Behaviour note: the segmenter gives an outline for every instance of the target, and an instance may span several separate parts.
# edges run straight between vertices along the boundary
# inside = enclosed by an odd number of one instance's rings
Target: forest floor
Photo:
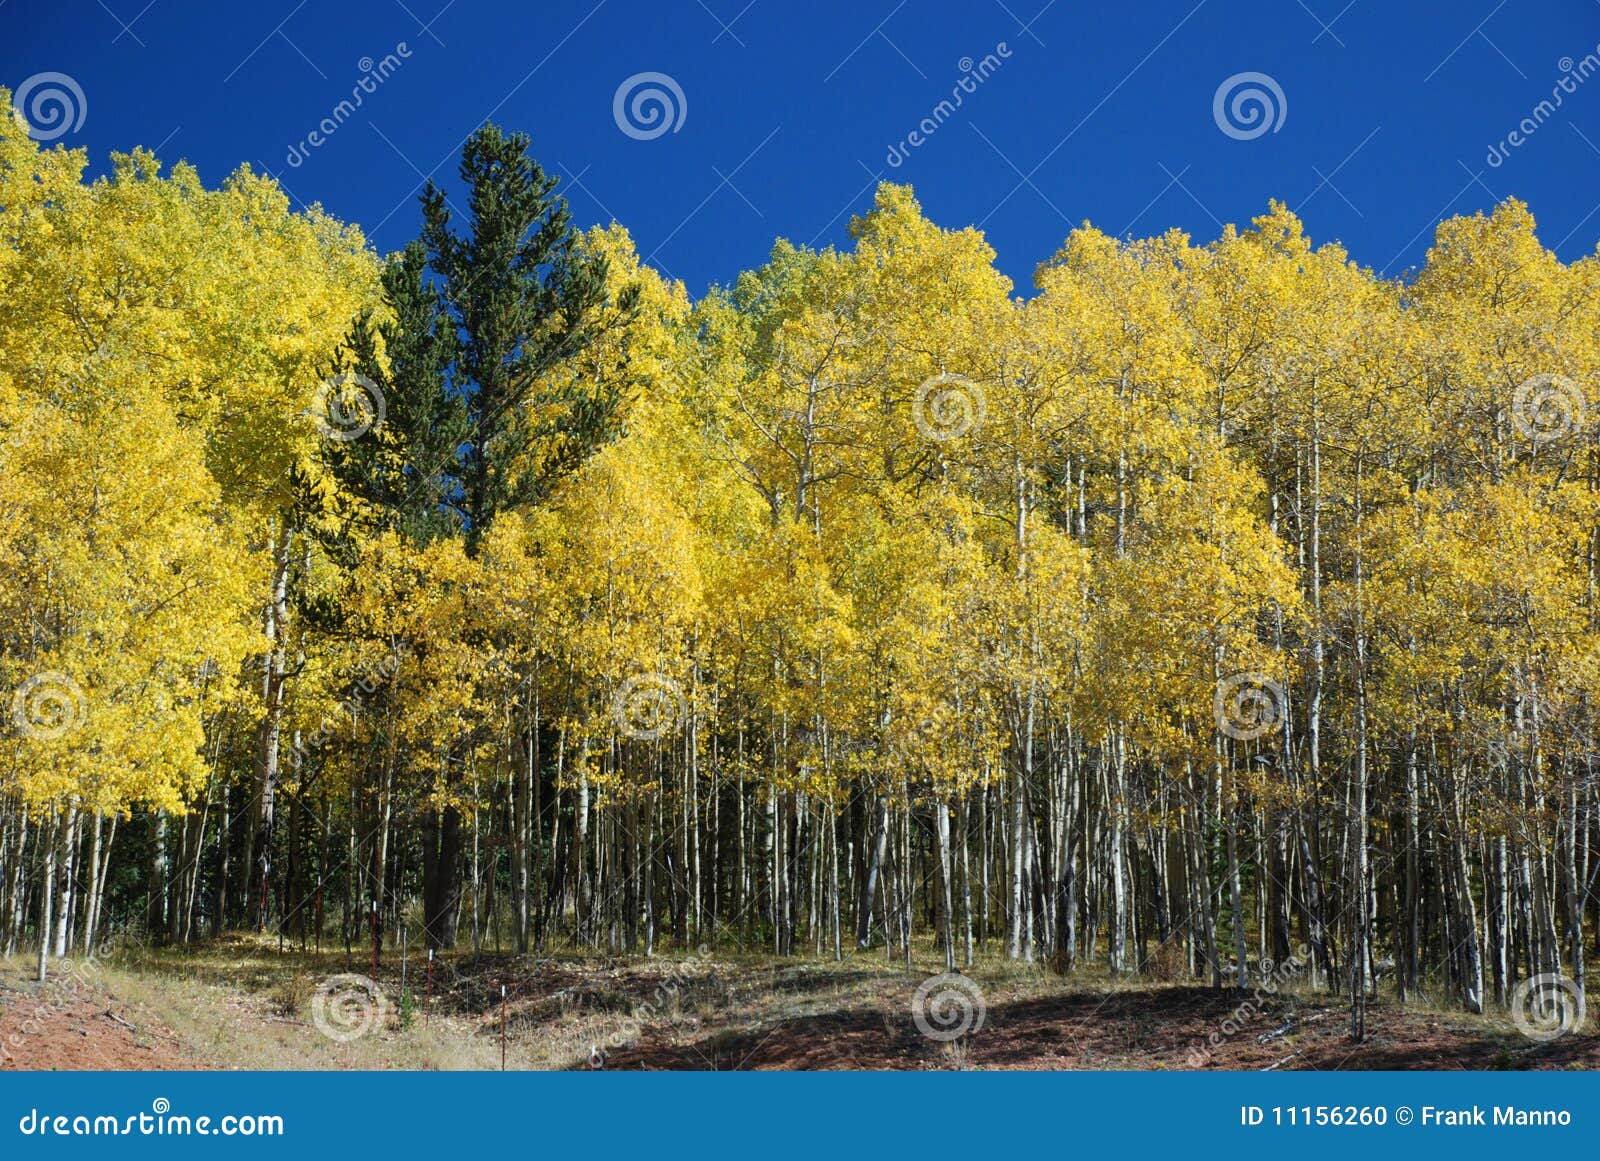
[[[49,1069],[492,1069],[501,1067],[503,1017],[507,1068],[520,1069],[1269,1069],[1600,1069],[1600,1020],[1550,1043],[1532,1043],[1502,1015],[1478,1017],[1426,1002],[1398,1003],[1387,985],[1370,1007],[1366,1041],[1350,1043],[1347,1006],[1326,993],[1286,987],[1269,994],[1106,977],[1091,967],[1065,979],[1038,967],[985,959],[967,974],[983,997],[983,1019],[957,1040],[934,1040],[920,1031],[911,1009],[918,984],[941,969],[931,959],[909,972],[875,952],[847,956],[842,963],[749,955],[610,957],[573,952],[542,956],[452,954],[437,963],[430,1004],[424,963],[387,954],[376,975],[383,996],[318,997],[319,983],[346,972],[372,975],[371,963],[337,953],[282,951],[267,940],[233,937],[190,949],[135,950],[108,962],[70,965],[41,988],[28,961],[0,959],[0,1068]]]

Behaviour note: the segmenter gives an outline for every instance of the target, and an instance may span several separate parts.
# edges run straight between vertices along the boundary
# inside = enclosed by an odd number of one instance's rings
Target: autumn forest
[[[127,931],[176,947],[242,932],[287,948],[354,948],[354,957],[589,949],[630,957],[709,949],[962,970],[989,956],[1067,978],[1086,972],[1249,990],[1287,961],[1341,1007],[1357,1040],[1379,988],[1475,1014],[1504,1010],[1527,979],[1584,980],[1600,924],[1600,253],[1565,265],[1540,243],[1527,205],[1441,222],[1421,268],[1381,277],[1276,204],[1218,237],[1115,238],[1085,223],[1016,288],[979,231],[935,225],[905,186],[882,185],[842,251],[776,243],[765,264],[698,298],[642,261],[622,225],[578,230],[526,137],[487,125],[465,142],[458,178],[421,194],[412,245],[381,257],[358,231],[245,167],[217,187],[139,150],[90,181],[84,153],[35,144],[0,92],[0,951],[35,957],[39,977]]]

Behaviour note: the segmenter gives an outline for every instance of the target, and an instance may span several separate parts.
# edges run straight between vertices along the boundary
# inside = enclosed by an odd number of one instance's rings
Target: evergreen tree
[[[456,462],[468,430],[466,407],[460,395],[451,388],[449,376],[458,348],[454,326],[445,313],[438,290],[428,280],[426,251],[421,241],[414,241],[388,262],[381,276],[388,317],[367,312],[357,319],[346,342],[356,374],[381,390],[385,415],[370,438],[330,442],[326,453],[341,484],[368,506],[364,522],[398,530],[414,540],[425,542],[452,531],[456,524],[448,507],[457,492]],[[379,358],[380,343],[387,362]]]
[[[544,379],[553,367],[579,353],[596,337],[607,275],[603,259],[579,257],[575,249],[576,236],[564,199],[554,193],[556,183],[528,153],[529,137],[486,124],[467,140],[460,168],[469,207],[468,236],[454,232],[448,197],[430,181],[423,198],[424,220],[422,239],[460,341],[451,375],[464,406],[467,423],[454,502],[460,506],[469,554],[475,555],[483,534],[499,512],[547,493],[552,480],[544,466],[569,469],[605,440],[614,422],[616,396],[552,398],[543,393]]]

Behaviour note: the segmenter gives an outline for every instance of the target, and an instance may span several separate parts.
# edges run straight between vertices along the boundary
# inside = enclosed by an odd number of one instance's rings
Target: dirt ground
[[[153,1013],[118,1000],[99,983],[95,973],[74,971],[42,986],[20,971],[0,970],[0,1069],[45,1070],[179,1070],[205,1067]]]
[[[1528,1040],[1502,1015],[1478,1017],[1424,1002],[1401,1005],[1384,993],[1371,1006],[1365,1042],[1349,1041],[1347,1008],[1324,993],[1285,990],[1272,995],[1081,976],[1063,980],[1040,969],[996,963],[981,965],[968,977],[984,1013],[969,1012],[967,1033],[947,1042],[924,1035],[912,1011],[917,986],[938,969],[906,971],[865,953],[840,963],[717,956],[644,960],[573,954],[562,956],[461,955],[440,961],[431,992],[415,958],[404,968],[387,956],[376,977],[386,1000],[370,1032],[347,1043],[318,1031],[312,997],[320,983],[349,970],[372,970],[342,956],[287,953],[244,939],[190,951],[155,953],[140,962],[76,970],[40,990],[26,964],[0,961],[0,1068],[57,1069],[330,1068],[499,1068],[504,1017],[508,1068],[635,1070],[824,1069],[1244,1069],[1588,1069],[1600,1067],[1598,1022],[1546,1044]]]

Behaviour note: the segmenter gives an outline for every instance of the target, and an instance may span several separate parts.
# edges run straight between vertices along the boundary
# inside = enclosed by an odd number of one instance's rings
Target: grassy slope
[[[555,957],[453,954],[437,965],[432,1013],[424,1019],[424,975],[410,958],[403,1000],[399,957],[389,952],[377,974],[385,998],[382,1022],[347,1043],[328,1038],[313,1021],[318,983],[346,971],[371,974],[370,959],[280,950],[272,941],[238,937],[192,949],[133,950],[97,968],[82,995],[76,1036],[132,1038],[120,1020],[94,1018],[102,996],[133,1014],[140,1036],[168,1041],[192,1067],[295,1069],[463,1069],[500,1067],[501,984],[507,985],[508,1067],[515,1068],[1034,1068],[1600,1068],[1600,1040],[1588,1029],[1545,1046],[1524,1040],[1503,1016],[1473,1017],[1425,1002],[1399,1006],[1388,992],[1373,1005],[1370,1042],[1353,1047],[1345,1037],[1345,1011],[1328,995],[1295,988],[1252,999],[1236,992],[1138,980],[1115,981],[1091,966],[1065,981],[1038,968],[985,957],[968,973],[982,991],[986,1012],[982,1029],[948,1043],[919,1033],[910,1008],[917,985],[939,969],[929,947],[913,972],[886,962],[881,951],[847,956],[842,963],[719,953],[714,957],[613,958],[569,951]],[[5,1001],[29,1003],[29,964],[0,961],[0,1030],[6,1026]],[[138,1067],[143,1057],[130,1050],[126,1065],[101,1051],[102,1067]],[[60,1066],[90,1068],[67,1057],[77,1042],[60,1040]]]

